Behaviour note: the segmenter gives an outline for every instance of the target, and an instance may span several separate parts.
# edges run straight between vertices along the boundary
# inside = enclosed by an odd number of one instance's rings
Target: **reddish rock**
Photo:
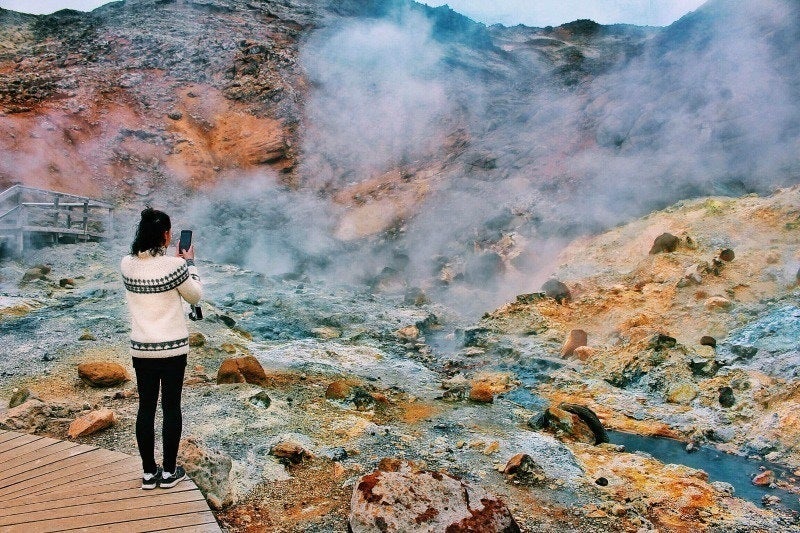
[[[452,533],[480,532],[485,533],[515,533],[521,531],[504,503],[481,488],[471,486],[462,480],[447,473],[422,470],[415,471],[412,465],[402,462],[397,468],[390,471],[377,470],[360,478],[356,483],[351,500],[351,512],[349,518],[349,528],[354,533],[375,532],[438,531]]]
[[[586,331],[579,329],[572,329],[566,339],[561,351],[561,357],[567,357],[572,356],[577,348],[587,346],[588,338]]]
[[[109,387],[116,386],[129,380],[130,379],[126,370],[122,365],[112,362],[91,362],[78,365],[78,374],[81,379],[92,387]]]
[[[771,470],[765,470],[765,471],[755,476],[752,480],[752,484],[758,486],[767,486],[775,482],[775,473]]]
[[[248,383],[263,386],[268,385],[268,379],[263,368],[257,359],[251,355],[239,358],[233,358],[225,360],[220,367],[217,376],[217,384]]]
[[[490,384],[483,382],[475,382],[470,389],[469,398],[471,400],[480,403],[493,403],[494,391]]]
[[[80,417],[71,423],[68,430],[68,437],[73,438],[89,435],[113,425],[116,420],[114,412],[109,409],[99,409],[101,410],[92,411],[87,414]]]
[[[325,395],[326,399],[344,400],[349,397],[352,391],[352,386],[343,380],[338,380],[333,382],[327,387]]]

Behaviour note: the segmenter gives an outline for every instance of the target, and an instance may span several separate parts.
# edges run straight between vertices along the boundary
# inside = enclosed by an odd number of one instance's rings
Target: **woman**
[[[143,468],[142,489],[167,488],[173,487],[186,476],[184,469],[176,464],[182,425],[181,406],[181,392],[189,348],[187,327],[182,300],[196,305],[202,297],[202,289],[194,262],[194,245],[187,250],[178,250],[175,258],[166,256],[166,250],[171,241],[171,223],[168,215],[148,207],[142,213],[130,254],[122,258],[121,267],[131,321],[131,353],[136,374],[139,402],[136,426],[136,435]],[[154,426],[160,388],[163,417],[163,468],[158,466],[154,458],[155,435]]]

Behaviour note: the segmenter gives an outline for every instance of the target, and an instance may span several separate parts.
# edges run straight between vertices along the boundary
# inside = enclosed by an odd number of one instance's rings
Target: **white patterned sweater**
[[[121,270],[126,290],[126,298],[131,319],[131,356],[139,358],[164,358],[189,353],[188,332],[182,301],[184,299],[191,304],[197,304],[202,296],[202,287],[194,262],[190,260],[162,255],[153,256],[148,252],[142,252],[135,256],[127,255],[121,260]]]

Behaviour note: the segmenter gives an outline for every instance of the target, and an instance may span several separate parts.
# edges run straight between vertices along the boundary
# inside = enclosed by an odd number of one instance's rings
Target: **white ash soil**
[[[772,197],[688,202],[567,248],[558,276],[573,289],[574,302],[560,306],[544,299],[512,303],[484,317],[476,337],[480,346],[463,347],[465,318],[438,305],[404,306],[402,295],[380,294],[304,280],[275,279],[232,266],[198,262],[207,293],[205,320],[189,326],[206,337],[205,345],[190,352],[184,396],[184,433],[233,458],[233,506],[216,514],[231,531],[345,531],[353,483],[386,456],[422,461],[431,469],[446,469],[504,498],[523,530],[598,531],[678,530],[689,525],[697,531],[798,531],[794,517],[722,494],[710,485],[703,472],[664,464],[645,456],[574,442],[526,427],[534,412],[518,405],[520,391],[558,403],[564,400],[591,405],[609,427],[700,440],[709,428],[734,427],[734,438],[718,445],[742,452],[777,411],[791,421],[794,378],[768,375],[733,362],[710,377],[694,377],[683,359],[702,351],[697,342],[700,334],[724,335],[797,297],[792,283],[799,249],[794,227],[800,203],[796,189]],[[117,264],[124,251],[93,243],[38,249],[20,261],[5,261],[0,267],[0,347],[0,396],[5,406],[13,388],[25,386],[47,403],[67,405],[69,415],[54,416],[35,431],[61,438],[77,411],[102,406],[116,410],[117,425],[80,441],[136,455],[134,432],[136,397],[116,392],[136,390],[133,381],[115,389],[91,389],[77,379],[76,365],[87,360],[119,361],[133,374],[126,348],[128,325]],[[271,405],[265,409],[248,402],[259,386],[215,384],[216,371],[223,359],[249,354],[258,358],[268,374]],[[442,400],[441,381],[459,373],[499,384],[500,395],[490,404]],[[647,340],[657,331],[674,335],[679,343],[628,383],[609,384],[623,365],[648,353]],[[734,248],[737,258],[697,286],[675,288],[688,265],[710,258],[720,246]],[[499,472],[511,455],[528,452],[547,474],[547,481],[531,487],[511,483]],[[324,399],[327,385],[342,378],[384,398],[360,411],[351,403]],[[571,328],[586,329],[595,355],[586,362],[559,359],[560,342]],[[268,454],[271,445],[287,438],[303,444],[315,457],[299,465],[285,466]],[[696,244],[667,255],[647,256],[650,241],[662,231],[686,232]],[[735,379],[749,380],[750,387],[734,386],[737,402],[732,414],[711,401],[718,387]],[[414,341],[398,338],[397,329],[428,320],[433,313],[442,325]],[[698,389],[697,398],[684,403],[666,402],[666,388],[682,379]],[[794,448],[780,440],[782,425],[770,445],[784,464],[796,465]],[[53,266],[46,279],[20,284],[25,269],[41,262]],[[706,310],[705,299],[723,294],[734,306],[723,312]],[[59,288],[59,278],[75,278],[75,289]],[[774,393],[774,404],[752,395],[759,391]],[[601,475],[610,481],[606,488],[593,483]],[[96,340],[78,341],[86,329]],[[748,230],[743,221],[762,225]]]

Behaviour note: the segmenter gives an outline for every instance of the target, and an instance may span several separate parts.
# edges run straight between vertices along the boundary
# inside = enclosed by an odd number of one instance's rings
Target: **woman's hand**
[[[180,250],[179,245],[176,255],[186,260],[192,260],[195,258],[194,245],[195,244],[191,244],[188,250]]]

